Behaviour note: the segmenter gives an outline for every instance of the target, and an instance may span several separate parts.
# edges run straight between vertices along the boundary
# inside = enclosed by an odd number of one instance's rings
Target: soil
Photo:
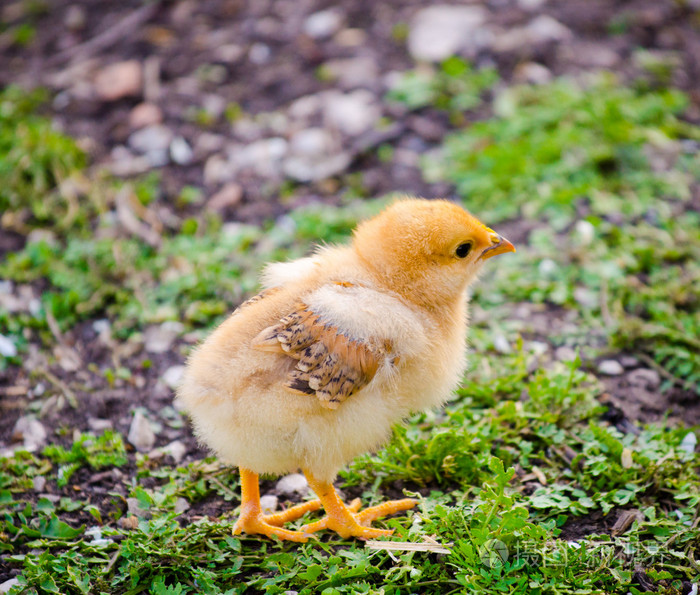
[[[1,20],[11,26],[29,21],[36,30],[34,41],[21,47],[0,33],[0,85],[47,86],[55,95],[47,111],[59,127],[78,139],[91,156],[92,170],[114,169],[119,151],[130,142],[132,110],[146,100],[160,108],[165,126],[193,147],[193,158],[180,165],[171,160],[156,169],[162,174],[162,191],[158,200],[165,212],[186,216],[188,207],[174,207],[174,199],[186,184],[201,188],[208,198],[221,189],[221,182],[208,180],[205,174],[210,156],[222,151],[216,142],[246,144],[270,133],[275,115],[285,114],[294,100],[337,88],[367,90],[395,125],[380,134],[373,130],[343,139],[352,159],[346,170],[329,179],[292,185],[292,192],[278,193],[283,180],[244,171],[236,179],[242,198],[222,210],[224,220],[256,224],[276,218],[302,204],[317,202],[335,204],[357,184],[354,174],[361,173],[363,195],[371,197],[398,190],[429,197],[452,195],[450,185],[426,183],[421,176],[417,157],[435,147],[451,127],[445,115],[429,109],[411,113],[384,100],[388,77],[416,65],[406,49],[405,34],[415,14],[426,3],[415,0],[384,2],[361,0],[332,3],[326,0],[209,0],[153,1],[54,0],[48,3],[9,2],[0,9]],[[644,75],[638,64],[639,49],[674,58],[670,82],[690,94],[689,118],[700,121],[700,37],[696,29],[699,16],[691,3],[672,0],[566,0],[538,1],[493,0],[483,3],[494,31],[508,31],[547,14],[571,31],[568,40],[527,44],[509,51],[475,50],[468,57],[478,65],[495,65],[505,80],[523,80],[524,64],[540,64],[553,75],[578,75],[601,68],[613,71],[623,80]],[[145,407],[156,419],[172,401],[172,391],[161,381],[165,370],[182,363],[191,343],[184,339],[159,356],[99,341],[91,320],[55,338],[57,344],[78,354],[78,370],[64,369],[44,346],[31,346],[25,365],[0,371],[0,446],[12,446],[12,430],[17,419],[40,401],[41,419],[52,440],[69,445],[73,430],[87,431],[95,420],[107,420],[126,436],[136,407]],[[629,366],[624,375],[606,381],[613,423],[621,427],[661,419],[669,408],[688,423],[700,423],[700,405],[688,406],[686,393],[631,385],[627,375],[645,364]],[[136,94],[106,101],[96,94],[95,79],[107,66],[136,59],[146,74]],[[98,481],[84,470],[71,482],[99,504],[122,485],[118,477],[104,476]],[[205,457],[188,428],[165,425],[157,436],[156,447],[181,440],[188,448],[183,463]],[[316,38],[303,31],[309,15],[333,7],[340,16],[340,25],[329,35]],[[326,75],[328,61],[360,59],[370,63],[358,81],[344,83]],[[247,136],[217,107],[201,122],[201,106],[222,103],[263,122]],[[609,529],[609,520],[592,518],[564,531],[567,538]],[[224,500],[207,500],[192,508],[188,514],[218,516],[231,507]],[[123,366],[133,371],[132,379],[109,382],[99,370]],[[24,238],[2,231],[0,251],[17,250]],[[380,160],[373,148],[387,143],[406,159]],[[542,328],[532,328],[532,337],[547,336],[547,325],[559,319],[556,311],[544,312]],[[509,237],[526,239],[530,230],[526,222],[509,222]],[[66,390],[76,398],[79,407],[63,406],[58,396]],[[283,121],[278,135],[289,134]],[[41,8],[29,15],[27,5]],[[205,148],[211,138],[217,148]],[[45,489],[61,493],[54,485]]]

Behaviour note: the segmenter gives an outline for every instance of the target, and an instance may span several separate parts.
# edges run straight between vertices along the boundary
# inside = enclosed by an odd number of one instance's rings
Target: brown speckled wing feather
[[[243,310],[251,305],[256,303],[260,301],[264,298],[277,292],[281,288],[277,287],[273,287],[264,290],[241,303],[233,312],[232,315],[237,315]]]
[[[380,363],[390,350],[390,345],[377,341],[361,341],[349,337],[336,327],[326,323],[303,303],[299,303],[293,312],[283,318],[276,324],[265,329],[253,339],[252,346],[259,350],[284,354],[298,361],[288,376],[285,385],[292,391],[309,395],[316,395],[323,406],[334,410],[346,399],[369,383],[375,375]]]

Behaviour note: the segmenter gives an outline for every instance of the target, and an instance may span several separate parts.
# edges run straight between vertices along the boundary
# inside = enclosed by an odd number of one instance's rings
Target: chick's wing
[[[346,399],[369,383],[382,365],[394,365],[399,357],[393,353],[392,341],[376,332],[372,325],[360,330],[340,324],[327,309],[321,292],[321,302],[312,295],[310,302],[317,302],[316,306],[300,301],[291,312],[276,324],[266,328],[253,339],[252,346],[256,349],[285,355],[297,361],[286,380],[286,385],[291,391],[316,396],[324,408],[335,409]],[[356,288],[351,284],[338,283],[326,293],[331,296],[335,293],[346,294]]]

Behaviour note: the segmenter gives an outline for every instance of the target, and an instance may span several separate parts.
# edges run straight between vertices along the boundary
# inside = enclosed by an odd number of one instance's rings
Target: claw
[[[287,530],[281,527],[283,523],[298,519],[307,512],[318,510],[322,503],[318,500],[310,501],[296,505],[288,509],[272,515],[263,515],[260,506],[258,478],[257,474],[249,470],[240,468],[242,492],[241,513],[233,528],[233,534],[238,535],[242,533],[251,534],[262,534],[270,537],[275,536],[283,540],[289,540],[299,542],[306,542],[311,535],[303,532]]]
[[[386,502],[358,513],[361,504],[359,499],[354,500],[348,507],[340,499],[332,484],[316,480],[310,472],[305,471],[310,486],[318,496],[328,515],[319,521],[304,525],[301,529],[304,533],[309,534],[325,529],[331,529],[344,538],[355,537],[362,539],[372,539],[393,534],[393,530],[372,529],[369,525],[375,519],[409,509],[415,506],[417,502],[412,499],[405,499]]]

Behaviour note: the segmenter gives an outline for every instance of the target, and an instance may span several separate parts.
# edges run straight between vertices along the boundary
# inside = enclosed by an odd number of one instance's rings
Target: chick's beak
[[[494,234],[492,237],[492,245],[484,250],[481,255],[480,259],[484,260],[496,255],[511,252],[515,252],[516,250],[512,243],[498,234]]]

